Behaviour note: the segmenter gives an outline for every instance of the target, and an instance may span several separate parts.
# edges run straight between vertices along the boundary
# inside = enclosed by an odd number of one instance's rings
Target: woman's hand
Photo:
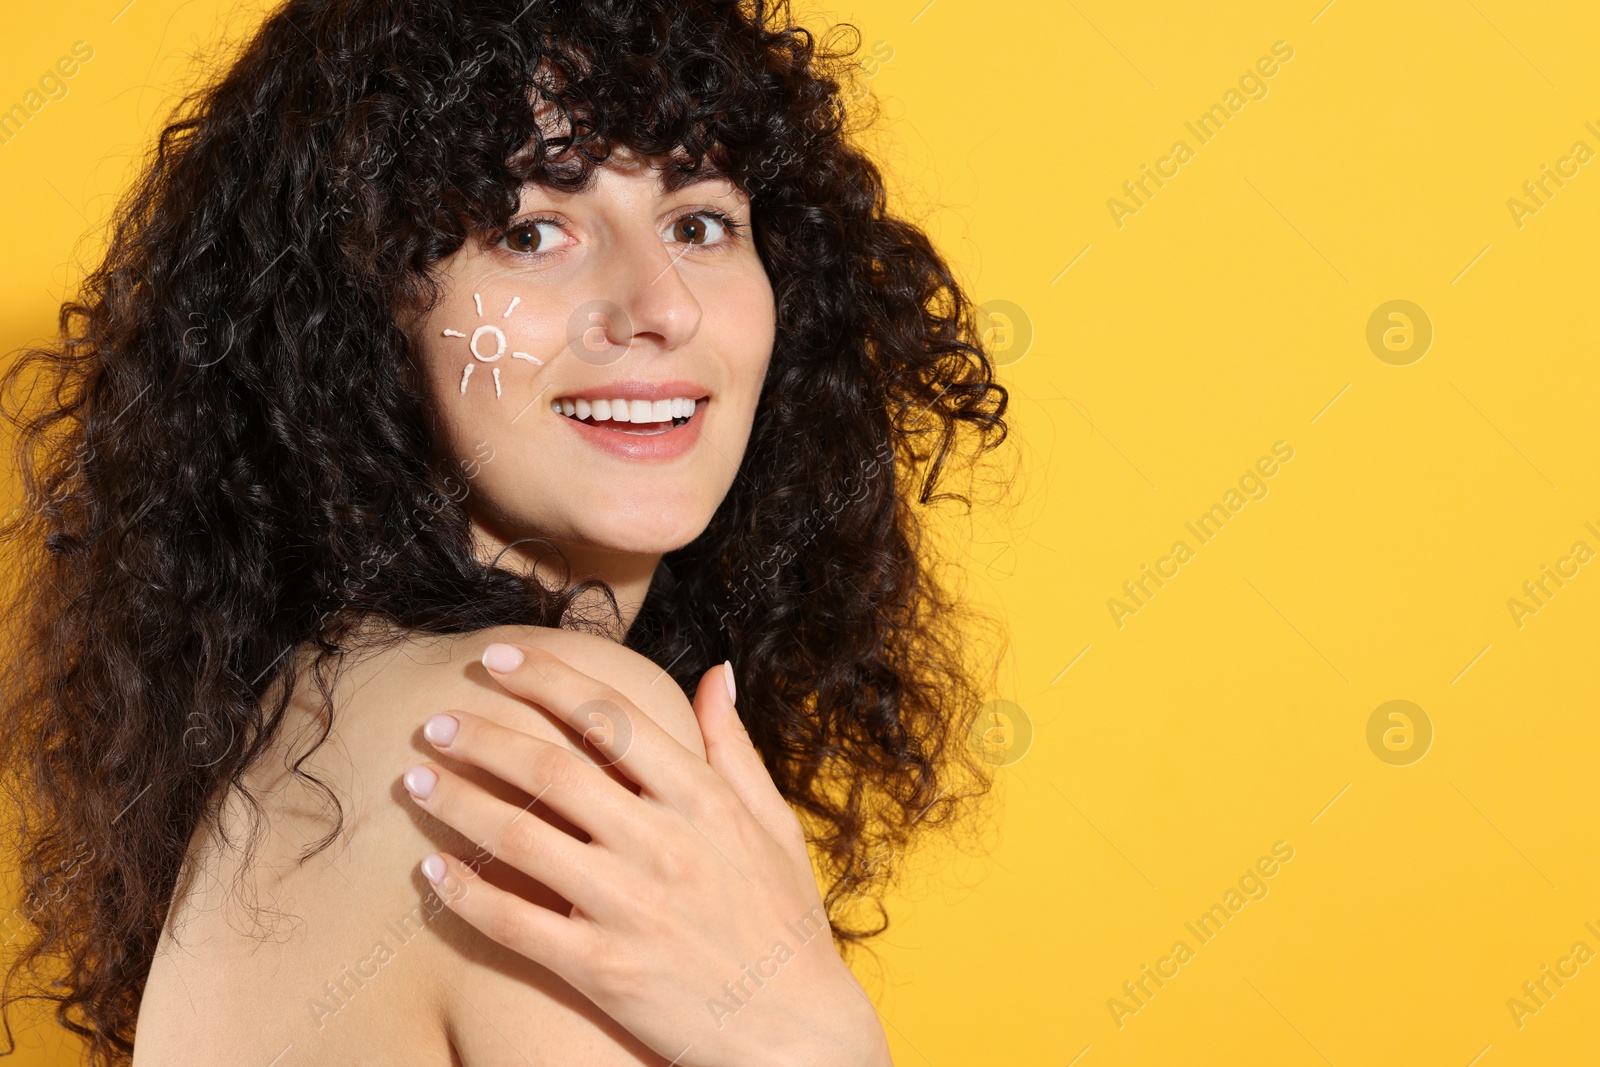
[[[423,732],[441,753],[485,769],[549,807],[592,839],[586,843],[433,763],[408,770],[404,783],[422,808],[572,903],[570,915],[559,914],[490,884],[458,858],[436,854],[423,861],[423,871],[455,913],[493,939],[550,969],[674,1065],[713,1067],[892,1064],[884,1034],[870,1001],[835,949],[799,822],[772,782],[735,711],[731,670],[724,664],[703,675],[692,703],[707,747],[703,762],[617,691],[535,646],[494,644],[483,655],[484,666],[510,693],[542,707],[584,737],[600,764],[613,764],[640,788],[637,794],[568,749],[465,712],[435,715]]]

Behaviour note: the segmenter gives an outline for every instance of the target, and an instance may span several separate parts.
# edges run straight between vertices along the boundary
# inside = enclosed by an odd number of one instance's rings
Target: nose
[[[688,245],[669,244],[650,231],[641,231],[618,238],[610,249],[612,255],[602,279],[602,290],[620,314],[603,316],[606,338],[612,345],[629,346],[646,340],[664,351],[674,350],[696,335],[703,310],[678,268],[677,261]]]

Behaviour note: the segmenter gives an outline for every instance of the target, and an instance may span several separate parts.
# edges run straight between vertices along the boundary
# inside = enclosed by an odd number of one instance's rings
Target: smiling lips
[[[672,397],[654,400],[617,398],[592,400],[580,397],[554,400],[551,407],[554,412],[597,426],[609,424],[607,428],[620,430],[623,424],[640,427],[621,431],[636,434],[661,431],[687,422],[696,409],[696,399],[684,397]]]
[[[627,381],[613,383],[551,400],[551,408],[587,442],[620,457],[635,460],[669,459],[686,453],[698,439],[709,397],[703,387],[684,381],[655,383]]]

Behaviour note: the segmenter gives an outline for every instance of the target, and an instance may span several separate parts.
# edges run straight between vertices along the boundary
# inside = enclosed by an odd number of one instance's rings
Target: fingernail
[[[446,872],[446,866],[444,860],[437,854],[431,854],[421,862],[421,869],[424,874],[433,884],[437,885],[444,879]]]
[[[450,744],[457,734],[459,727],[459,720],[452,715],[441,713],[433,716],[426,722],[423,731],[425,738],[434,744],[442,746]]]
[[[524,654],[514,646],[502,643],[493,643],[486,648],[482,656],[482,663],[487,669],[500,673],[505,673],[516,669],[524,660]]]
[[[419,798],[425,799],[430,795],[438,781],[438,777],[432,770],[422,765],[415,765],[406,771],[403,777],[403,782],[408,791]]]
[[[731,703],[736,703],[736,686],[731,661],[725,661],[724,666],[724,676],[730,700]]]

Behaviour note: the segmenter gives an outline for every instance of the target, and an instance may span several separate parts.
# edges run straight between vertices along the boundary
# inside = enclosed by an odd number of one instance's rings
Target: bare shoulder
[[[700,759],[704,748],[689,699],[659,665],[617,644],[585,633],[505,626],[465,635],[421,636],[350,660],[334,682],[330,719],[314,686],[301,683],[274,748],[250,771],[247,783],[262,806],[262,833],[248,862],[235,847],[249,836],[249,804],[231,795],[223,816],[232,845],[198,833],[147,983],[136,1040],[138,1063],[183,1065],[249,1059],[284,1067],[298,1063],[369,1062],[484,1067],[546,1061],[555,1048],[564,1064],[664,1063],[551,972],[493,942],[455,917],[418,871],[419,860],[434,850],[481,861],[480,876],[563,913],[569,906],[557,894],[496,860],[415,806],[399,781],[415,762],[433,760],[519,806],[533,802],[512,787],[441,755],[421,737],[421,726],[433,713],[461,708],[580,751],[575,734],[552,715],[503,691],[478,662],[486,645],[500,640],[540,647],[617,690]],[[530,812],[581,835],[540,804]],[[303,860],[315,843],[331,836],[332,844]],[[330,797],[336,798],[343,825],[337,826]]]
[[[373,671],[369,685],[376,689],[362,703],[410,700],[414,696],[445,705],[431,708],[423,715],[456,706],[489,716],[506,709],[522,717],[523,726],[544,735],[546,725],[559,732],[550,739],[566,736],[552,717],[526,718],[527,703],[506,693],[479,663],[483,649],[498,640],[535,646],[552,653],[579,670],[618,690],[686,748],[704,758],[704,746],[689,698],[663,668],[642,655],[612,641],[583,632],[536,627],[500,627],[459,636],[418,638],[407,641]]]

